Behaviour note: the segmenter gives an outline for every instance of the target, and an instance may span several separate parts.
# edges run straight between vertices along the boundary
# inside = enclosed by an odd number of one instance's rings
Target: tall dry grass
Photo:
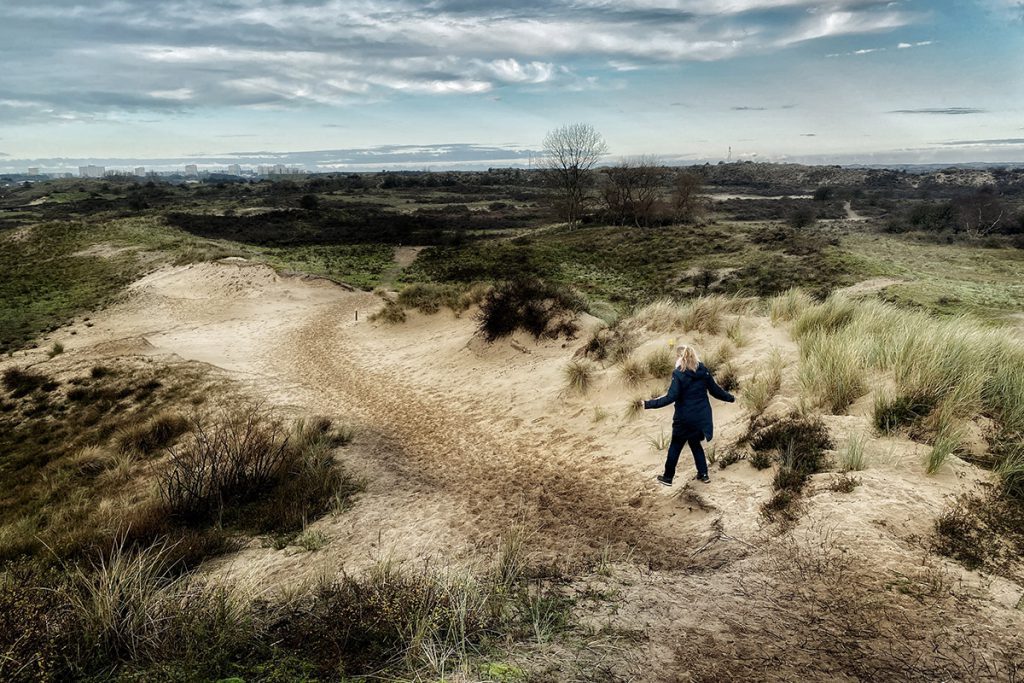
[[[1012,329],[991,327],[969,317],[937,318],[923,312],[906,310],[878,301],[855,301],[835,295],[822,303],[808,305],[793,320],[791,332],[801,345],[803,387],[810,397],[832,410],[841,410],[869,389],[891,380],[895,390],[881,401],[876,397],[876,424],[885,424],[890,430],[898,427],[900,413],[916,422],[932,435],[957,427],[957,423],[984,415],[997,421],[1004,431],[1017,432],[1024,428],[1024,345]]]
[[[774,348],[771,355],[755,372],[752,378],[744,383],[740,396],[740,403],[754,416],[760,416],[765,410],[781,389],[782,379],[783,360],[778,350]]]
[[[719,334],[726,330],[725,315],[731,313],[743,313],[750,310],[751,302],[747,299],[717,295],[709,295],[680,303],[669,299],[662,299],[646,305],[636,310],[624,323],[631,326],[644,328],[653,332],[671,333],[680,331],[689,332],[701,332],[714,335]]]

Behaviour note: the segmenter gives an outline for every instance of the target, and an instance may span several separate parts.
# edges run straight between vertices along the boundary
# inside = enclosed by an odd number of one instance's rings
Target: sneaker
[[[700,480],[702,482],[706,484],[710,483],[710,479],[709,474],[705,473],[703,474],[698,474],[696,478]]]
[[[665,486],[669,487],[672,486],[672,480],[666,478],[662,475],[658,475],[656,478],[658,482]]]

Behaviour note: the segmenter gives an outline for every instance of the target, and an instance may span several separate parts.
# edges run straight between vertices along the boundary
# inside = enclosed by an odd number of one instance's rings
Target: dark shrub
[[[520,278],[498,284],[484,298],[478,318],[478,330],[488,342],[506,337],[521,329],[527,331],[536,338],[566,336],[571,338],[577,330],[574,320],[576,314],[585,309],[580,297],[568,289],[551,285],[535,278]]]
[[[813,226],[817,221],[817,213],[811,206],[801,206],[793,211],[789,216],[788,221],[789,225],[795,229],[801,229]]]
[[[13,398],[19,398],[27,395],[38,389],[45,389],[49,386],[55,386],[46,375],[30,370],[22,370],[18,368],[9,368],[2,374],[2,382],[5,389],[9,392]]]
[[[931,413],[935,406],[935,398],[927,395],[916,396],[912,395],[903,395],[892,398],[881,396],[875,400],[873,416],[874,427],[882,434],[892,434],[905,427],[910,427],[917,424]]]
[[[826,451],[835,447],[826,426],[819,416],[804,416],[794,413],[784,418],[771,420],[763,418],[755,422],[751,429],[750,445],[756,451],[776,451],[785,459],[790,467],[805,474],[812,474],[820,471],[824,468]]]

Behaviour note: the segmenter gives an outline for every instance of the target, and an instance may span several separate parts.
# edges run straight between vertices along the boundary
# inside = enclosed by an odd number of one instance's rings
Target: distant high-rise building
[[[145,172],[145,167],[141,166],[137,167],[135,167],[134,171],[134,175],[140,177],[145,176],[146,170]]]
[[[27,174],[31,176],[36,176],[40,174],[39,172],[39,168],[37,167],[29,167],[27,170]]]
[[[185,176],[198,177],[198,169],[197,165],[193,164],[185,165]]]
[[[93,165],[79,166],[79,176],[85,178],[100,178],[104,177],[106,169],[102,166]]]
[[[241,175],[241,169],[240,165],[236,164],[228,165],[227,172],[232,175]]]
[[[273,167],[272,173],[280,175],[288,172],[287,167],[283,164],[275,164]]]

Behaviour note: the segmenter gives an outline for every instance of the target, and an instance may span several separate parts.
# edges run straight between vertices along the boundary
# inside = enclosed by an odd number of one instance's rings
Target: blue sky
[[[1024,160],[1024,2],[1020,0],[832,0],[522,0],[516,3],[485,0],[278,0],[269,3],[246,0],[4,0],[0,9],[0,170],[20,170],[29,164],[55,170],[93,159],[108,164],[170,166],[193,161],[211,166],[277,160],[320,168],[463,167],[526,163],[548,130],[566,122],[589,122],[605,135],[613,157],[652,153],[671,163],[733,158],[828,163],[917,163]]]

